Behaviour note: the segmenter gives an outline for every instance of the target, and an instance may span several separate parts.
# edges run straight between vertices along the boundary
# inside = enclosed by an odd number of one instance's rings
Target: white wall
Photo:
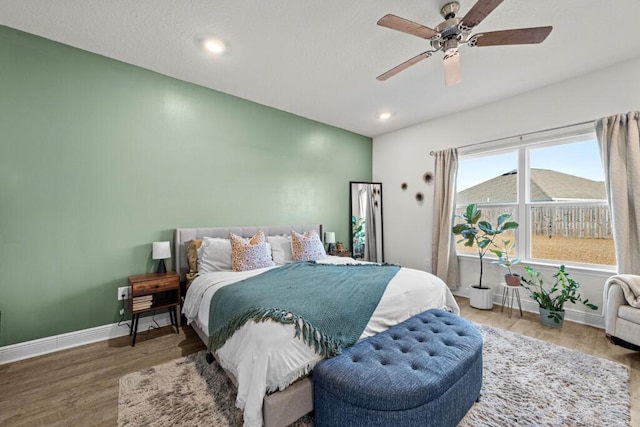
[[[640,109],[640,57],[632,60],[537,90],[448,116],[436,119],[374,138],[373,145],[373,180],[382,182],[384,189],[384,237],[386,261],[424,270],[430,271],[433,184],[426,184],[422,179],[423,173],[434,170],[434,160],[428,152],[448,147],[456,147],[563,126],[611,115]],[[601,313],[603,279],[609,276],[611,272],[582,272],[571,270],[572,274],[583,286],[583,291],[600,308],[597,313]],[[476,262],[461,261],[461,274],[463,283],[477,273],[478,266]],[[414,199],[417,192],[425,194],[424,202],[419,203]],[[400,186],[405,181],[409,188],[404,192]],[[488,273],[497,266],[487,266]]]

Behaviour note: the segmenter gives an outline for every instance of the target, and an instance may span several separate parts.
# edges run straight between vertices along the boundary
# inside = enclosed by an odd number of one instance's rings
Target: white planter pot
[[[483,288],[481,289],[476,288],[477,285],[470,285],[470,306],[475,308],[487,310],[491,310],[493,307],[493,292],[491,288],[483,286]]]

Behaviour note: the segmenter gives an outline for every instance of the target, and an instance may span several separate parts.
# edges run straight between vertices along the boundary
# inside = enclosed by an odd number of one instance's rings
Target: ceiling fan
[[[440,51],[444,53],[443,61],[445,74],[445,86],[451,86],[461,81],[460,61],[458,47],[465,44],[471,47],[528,44],[538,44],[545,40],[551,31],[552,26],[526,28],[487,32],[471,35],[472,30],[497,7],[501,4],[503,0],[478,0],[463,18],[456,17],[461,5],[456,1],[449,2],[442,7],[440,12],[445,20],[433,29],[392,14],[387,14],[378,21],[378,25],[416,36],[430,41],[432,49],[422,53],[402,63],[377,77],[379,81],[384,81],[405,69],[429,57],[434,53]]]

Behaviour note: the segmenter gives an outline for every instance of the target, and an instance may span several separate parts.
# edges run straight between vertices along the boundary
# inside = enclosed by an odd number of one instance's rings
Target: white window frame
[[[492,143],[485,143],[459,149],[460,160],[515,152],[517,156],[518,180],[516,202],[477,203],[478,207],[497,208],[504,207],[510,209],[514,208],[517,213],[517,220],[521,225],[517,230],[517,237],[516,256],[526,263],[530,264],[555,266],[561,263],[565,265],[578,269],[612,272],[616,271],[617,266],[583,263],[573,261],[532,258],[532,221],[531,212],[533,207],[544,206],[552,206],[556,207],[581,205],[590,206],[609,206],[606,200],[599,202],[583,201],[551,202],[530,202],[530,170],[529,166],[530,150],[596,139],[595,129],[593,125],[589,123],[521,136],[498,140]],[[477,258],[477,254],[467,253],[458,253],[458,256]],[[491,259],[496,257],[488,253],[485,258]],[[465,208],[462,204],[456,208]]]

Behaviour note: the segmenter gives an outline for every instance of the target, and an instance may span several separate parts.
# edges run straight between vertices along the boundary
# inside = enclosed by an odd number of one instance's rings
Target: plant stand
[[[489,310],[493,309],[493,295],[492,288],[488,287],[480,289],[473,286],[477,286],[478,285],[470,285],[470,306],[478,309]]]
[[[519,290],[519,286],[513,286],[506,283],[501,283],[501,287],[503,288],[502,299],[502,305],[501,312],[503,312],[505,307],[507,303],[509,303],[507,313],[508,311],[508,317],[511,318],[513,309],[514,299],[516,299],[520,313],[521,318],[523,315],[520,299]]]

